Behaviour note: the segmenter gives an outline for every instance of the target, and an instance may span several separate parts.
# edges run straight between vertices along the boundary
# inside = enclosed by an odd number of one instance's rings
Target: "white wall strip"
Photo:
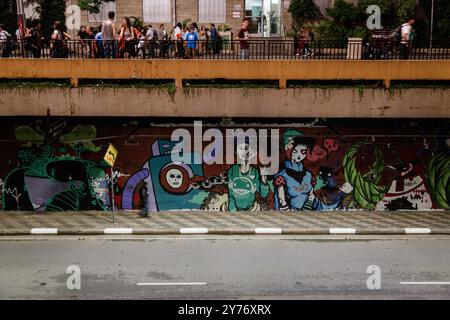
[[[255,228],[255,233],[258,234],[282,234],[282,229],[280,228]]]
[[[194,286],[207,285],[207,283],[205,282],[185,282],[183,283],[137,283],[138,286]]]
[[[104,234],[132,234],[133,232],[133,228],[105,228],[104,230]]]
[[[404,228],[406,234],[429,234],[431,233],[431,229],[429,228]]]
[[[179,230],[180,234],[207,234],[209,232],[208,228],[182,228]]]
[[[450,285],[450,282],[401,282],[402,285]]]
[[[45,235],[52,234],[58,234],[58,229],[56,228],[32,228],[31,230],[31,234],[41,234]]]
[[[356,233],[356,229],[352,228],[330,228],[329,231],[330,234],[354,234]]]

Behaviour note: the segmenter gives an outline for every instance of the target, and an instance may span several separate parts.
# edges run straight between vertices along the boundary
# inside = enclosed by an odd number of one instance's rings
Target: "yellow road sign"
[[[104,161],[110,166],[113,167],[115,162],[117,158],[118,152],[116,148],[111,144],[110,144],[108,148],[104,157]]]

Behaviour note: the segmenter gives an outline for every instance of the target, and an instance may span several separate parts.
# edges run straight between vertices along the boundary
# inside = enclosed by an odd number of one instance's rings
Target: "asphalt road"
[[[450,284],[403,284],[400,282],[450,282],[450,238],[417,237],[388,239],[358,238],[354,240],[348,240],[314,237],[301,238],[297,237],[172,237],[119,239],[93,238],[64,238],[58,237],[19,241],[0,238],[0,299],[106,299],[110,298],[141,299],[165,298],[180,299],[311,299],[319,298],[390,299],[450,298]],[[69,276],[65,271],[70,264],[79,266],[81,273],[81,289],[68,290],[66,282]],[[381,289],[372,290],[367,289],[367,268],[372,265],[380,266]]]

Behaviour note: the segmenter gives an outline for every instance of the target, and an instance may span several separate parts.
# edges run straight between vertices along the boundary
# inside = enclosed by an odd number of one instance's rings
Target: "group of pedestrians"
[[[214,24],[211,24],[209,30],[204,26],[198,27],[197,23],[193,23],[189,26],[184,26],[180,23],[176,24],[171,31],[167,30],[164,24],[160,24],[158,28],[154,28],[153,25],[149,25],[145,28],[140,28],[132,25],[129,18],[125,17],[121,20],[121,24],[117,26],[115,20],[115,12],[108,12],[108,20],[104,21],[101,27],[101,33],[95,39],[100,50],[102,57],[107,58],[144,58],[148,57],[153,58],[171,58],[173,57],[184,58],[188,57],[193,58],[199,55],[210,53],[216,54],[219,53],[219,33]]]
[[[0,24],[0,46],[1,56],[5,58],[10,57],[14,50],[20,50],[20,56],[28,58],[40,58],[44,40],[41,29],[40,19],[34,19],[27,25],[25,30],[23,31],[18,28],[15,35],[15,40],[13,37],[6,29],[5,31],[4,25]]]
[[[108,15],[108,19],[96,28],[82,26],[75,39],[64,31],[62,23],[58,21],[54,22],[53,31],[49,40],[44,40],[40,20],[35,19],[28,23],[24,31],[18,28],[14,38],[0,23],[0,47],[1,57],[6,58],[14,54],[29,58],[40,58],[44,53],[46,57],[59,58],[66,58],[71,54],[83,58],[181,58],[194,58],[201,55],[210,54],[219,54],[222,48],[222,42],[218,30],[214,24],[210,24],[210,28],[193,23],[187,27],[178,22],[169,32],[163,23],[157,28],[150,25],[140,28],[138,24],[132,24],[130,18],[126,17],[117,22],[115,14],[112,10]],[[389,43],[396,43],[394,51],[398,53],[400,59],[408,59],[412,51],[412,45],[415,35],[414,27],[415,19],[410,18],[389,36]],[[310,57],[314,55],[313,47],[314,39],[314,34],[310,28],[302,28],[297,33],[295,39],[295,55],[303,57]],[[250,49],[249,21],[244,19],[235,39],[239,41],[240,59],[250,59]],[[396,42],[391,42],[394,37]]]
[[[40,19],[35,19],[29,23],[24,31],[18,30],[14,39],[0,23],[0,51],[2,57],[10,57],[14,51],[17,56],[29,58],[39,58],[43,55],[54,58],[63,58],[68,57],[69,53],[78,57],[86,58],[193,58],[200,55],[209,54],[219,54],[221,47],[221,40],[219,32],[214,24],[210,24],[209,28],[203,25],[199,27],[196,22],[188,26],[177,23],[170,31],[166,29],[165,24],[160,24],[158,29],[150,25],[141,28],[136,24],[132,25],[130,18],[126,17],[117,22],[115,12],[110,11],[107,20],[96,28],[89,26],[81,26],[77,35],[72,36],[65,32],[62,23],[58,21],[54,22],[53,29],[50,39],[44,39]]]

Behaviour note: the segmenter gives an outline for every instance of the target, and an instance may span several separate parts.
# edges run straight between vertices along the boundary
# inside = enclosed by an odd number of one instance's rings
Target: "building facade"
[[[117,0],[113,2],[107,2],[103,3],[100,14],[90,14],[84,10],[81,14],[81,25],[97,26],[106,18],[109,11],[115,11],[117,19],[127,16],[141,18],[145,23],[156,25],[163,23],[169,26],[181,22],[189,23],[196,22],[200,25],[209,26],[210,23],[229,28],[234,32],[238,31],[244,17],[250,21],[250,33],[256,37],[284,37],[291,26],[291,17],[288,11],[290,0],[167,0]],[[77,5],[78,0],[70,0],[68,4]]]

